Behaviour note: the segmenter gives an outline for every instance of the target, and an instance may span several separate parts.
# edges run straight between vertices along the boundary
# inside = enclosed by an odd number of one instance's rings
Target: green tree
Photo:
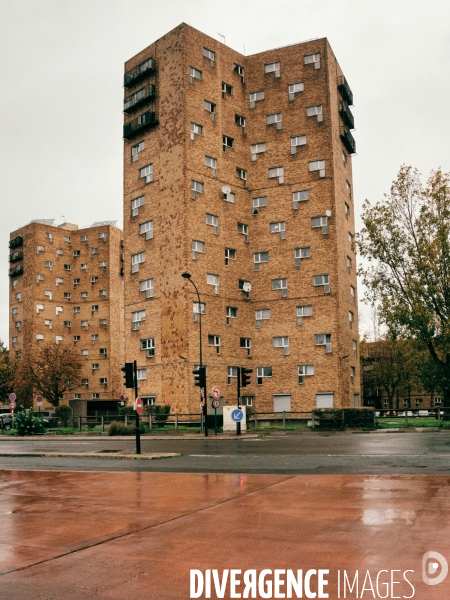
[[[80,354],[73,354],[70,346],[56,343],[52,345],[39,346],[31,351],[26,360],[22,360],[16,377],[23,386],[31,386],[35,392],[42,395],[48,402],[57,407],[63,394],[78,387],[81,383],[81,374],[84,363]]]
[[[368,265],[360,267],[359,273],[367,290],[366,300],[377,306],[380,320],[397,337],[414,339],[426,350],[438,374],[440,390],[444,398],[444,406],[450,408],[450,175],[439,170],[432,172],[425,187],[421,183],[419,173],[408,166],[402,166],[389,194],[381,201],[373,204],[366,200],[363,206],[363,228],[358,237],[358,249]]]
[[[14,369],[14,361],[11,361],[10,357],[9,352],[4,345],[3,341],[0,339],[0,400],[3,401],[7,400],[10,393],[14,391],[13,389]]]

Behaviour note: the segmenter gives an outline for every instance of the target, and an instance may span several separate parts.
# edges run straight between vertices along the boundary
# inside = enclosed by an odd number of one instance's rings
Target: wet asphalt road
[[[450,433],[427,432],[419,433],[325,434],[321,435],[273,435],[257,438],[220,439],[215,437],[192,439],[162,439],[142,438],[142,452],[175,452],[182,456],[157,460],[142,460],[105,458],[101,453],[112,455],[116,451],[135,452],[135,439],[121,439],[105,437],[93,439],[67,437],[30,439],[0,438],[0,469],[43,470],[188,472],[286,474],[353,474],[370,475],[417,474],[450,475]],[[98,457],[1,456],[13,452],[32,452],[99,453]]]

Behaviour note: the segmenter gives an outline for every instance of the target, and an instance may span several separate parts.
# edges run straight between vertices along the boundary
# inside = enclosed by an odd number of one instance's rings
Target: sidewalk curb
[[[0,453],[0,457],[55,457],[96,458],[127,459],[146,460],[153,460],[178,457],[183,455],[179,453],[144,453],[139,455],[135,454],[113,453],[105,453],[101,451],[96,452],[78,453],[50,452],[4,452]]]

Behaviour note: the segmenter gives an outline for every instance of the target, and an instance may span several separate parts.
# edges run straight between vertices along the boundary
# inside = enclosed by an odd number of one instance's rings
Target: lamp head
[[[189,279],[191,278],[191,274],[187,272],[183,272],[181,276],[184,278]]]

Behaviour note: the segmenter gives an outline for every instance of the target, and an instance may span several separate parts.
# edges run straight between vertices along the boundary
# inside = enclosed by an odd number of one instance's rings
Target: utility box
[[[223,406],[223,431],[229,431],[236,432],[236,427],[237,421],[235,420],[238,415],[237,410],[241,411],[242,415],[242,419],[240,420],[241,426],[241,432],[245,432],[247,428],[246,421],[246,406],[241,406],[239,410],[236,404],[232,406]]]

